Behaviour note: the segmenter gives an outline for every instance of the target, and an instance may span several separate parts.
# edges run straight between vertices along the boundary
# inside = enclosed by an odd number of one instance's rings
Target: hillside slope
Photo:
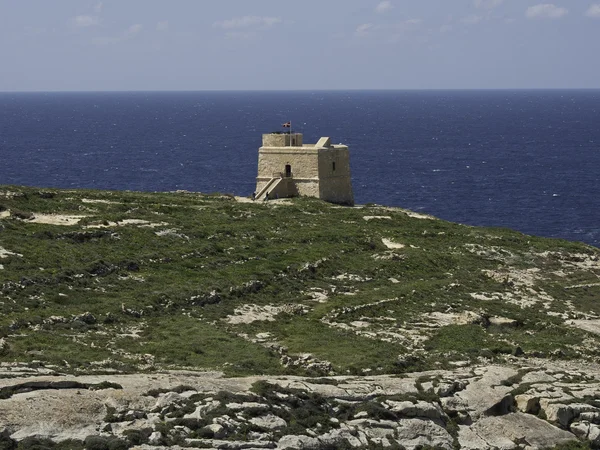
[[[230,376],[260,375],[317,377],[403,374],[427,370],[444,371],[489,364],[510,365],[579,364],[595,361],[600,350],[600,250],[583,244],[528,236],[511,230],[465,226],[396,208],[373,205],[346,208],[306,198],[253,203],[227,196],[190,193],[147,193],[46,189],[0,186],[0,360],[6,377],[25,373],[108,374],[188,369],[221,371]]]

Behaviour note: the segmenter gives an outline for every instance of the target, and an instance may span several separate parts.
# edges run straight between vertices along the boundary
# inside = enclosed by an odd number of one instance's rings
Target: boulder
[[[184,416],[184,418],[189,419],[201,419],[208,413],[219,407],[221,402],[214,400],[208,403],[198,405],[195,411],[191,413]]]
[[[279,440],[277,445],[277,449],[286,449],[299,450],[317,448],[320,446],[319,440],[317,438],[301,435],[285,435]]]
[[[152,433],[149,438],[148,443],[152,445],[159,445],[161,442],[162,437],[162,433],[157,431],[156,431]]]
[[[72,320],[75,321],[79,321],[89,325],[94,325],[97,321],[96,317],[91,313],[89,312],[84,312],[84,313],[74,316]]]
[[[213,433],[213,437],[216,439],[222,439],[227,436],[227,431],[225,427],[224,427],[220,424],[212,423],[214,424],[210,424],[202,429]]]
[[[386,437],[393,436],[395,432],[395,428],[397,427],[397,422],[389,420],[358,419],[357,419],[350,421],[346,424],[351,429],[356,430],[358,436],[362,435],[369,438],[374,439],[372,438],[378,439]]]
[[[255,402],[247,402],[239,403],[234,402],[226,404],[226,408],[231,411],[239,411],[247,409],[261,410],[265,411],[269,410],[269,405],[261,403]]]
[[[478,433],[469,426],[465,425],[459,425],[458,438],[459,443],[462,450],[478,450],[483,449],[488,447],[488,443],[485,439],[478,435]],[[506,439],[505,445],[497,447],[508,450],[516,447],[512,441]]]
[[[399,420],[396,430],[395,440],[407,449],[413,449],[425,447],[432,447],[451,450],[453,447],[453,438],[444,427],[440,425],[435,421],[428,419],[407,418]]]
[[[436,404],[423,401],[419,401],[416,403],[409,401],[398,402],[394,401],[386,401],[387,405],[389,405],[391,411],[405,417],[420,417],[432,419],[446,420],[447,416],[442,410],[440,406]]]
[[[356,419],[368,418],[369,416],[368,412],[366,411],[361,411],[355,414],[354,414],[353,418]]]
[[[168,392],[163,395],[160,395],[155,404],[153,409],[162,409],[174,403],[179,403],[183,401],[183,397],[179,394],[175,392]]]
[[[589,440],[595,448],[600,445],[600,426],[583,421],[572,424],[571,430],[576,436],[582,440]]]
[[[438,397],[448,397],[459,391],[464,389],[468,383],[462,380],[461,381],[447,382],[439,383],[439,385],[433,389],[435,393]]]
[[[532,449],[538,449],[551,448],[557,445],[574,440],[576,436],[566,431],[562,430],[535,416],[518,412],[496,417],[485,417],[475,423],[470,427],[459,427],[459,442],[462,448],[468,449],[483,448],[502,448],[508,449],[520,447],[526,445]]]
[[[356,448],[363,447],[363,442],[354,435],[358,435],[357,434],[356,430],[344,427],[345,428],[336,429],[329,432],[319,437],[320,442],[326,445],[333,446],[338,445],[345,441],[351,446]]]
[[[192,447],[195,448],[205,448],[229,450],[242,450],[246,449],[250,450],[275,448],[275,444],[267,441],[245,441],[200,439],[194,439],[189,438],[185,439],[186,447],[173,446],[165,447],[160,447],[161,450],[166,449],[172,450]],[[142,446],[140,447],[133,447],[137,450],[151,450],[146,447]]]
[[[523,394],[515,396],[515,400],[516,404],[518,410],[524,413],[533,414],[537,414],[540,409],[540,400],[539,396],[527,394]]]
[[[272,414],[267,415],[258,417],[254,417],[249,420],[249,422],[263,429],[272,430],[283,428],[287,427],[287,422],[283,419],[279,417]]]
[[[548,421],[557,423],[562,427],[566,429],[574,419],[584,413],[594,413],[598,412],[598,409],[588,404],[576,403],[571,404],[551,403],[542,402],[542,408]]]
[[[461,416],[467,416],[472,420],[476,420],[482,416],[491,415],[500,415],[508,413],[513,402],[513,398],[510,394],[512,388],[501,384],[517,374],[516,370],[510,367],[490,366],[491,367],[481,369],[481,374],[479,378],[472,381],[462,391],[458,392],[452,397],[446,397],[441,399],[443,409],[448,412]]]
[[[596,424],[600,424],[600,412],[582,412],[579,416],[579,420],[584,421],[585,421]]]
[[[501,327],[515,327],[518,325],[518,321],[513,319],[510,319],[502,317],[491,317],[488,319],[490,325]]]

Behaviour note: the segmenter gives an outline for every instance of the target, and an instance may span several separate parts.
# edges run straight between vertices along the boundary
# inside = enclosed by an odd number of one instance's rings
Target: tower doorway
[[[292,174],[291,167],[292,166],[288,164],[286,165],[285,166],[285,177],[287,178],[291,178]]]

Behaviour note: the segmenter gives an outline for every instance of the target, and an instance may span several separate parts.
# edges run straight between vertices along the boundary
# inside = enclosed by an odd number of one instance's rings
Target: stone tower
[[[264,200],[268,193],[268,198],[302,196],[316,197],[326,201],[339,204],[353,205],[354,201],[351,183],[348,146],[342,145],[332,145],[329,137],[323,137],[315,144],[303,144],[303,134],[297,133],[272,133],[263,135],[263,144],[259,150],[258,171],[256,190],[256,200]]]

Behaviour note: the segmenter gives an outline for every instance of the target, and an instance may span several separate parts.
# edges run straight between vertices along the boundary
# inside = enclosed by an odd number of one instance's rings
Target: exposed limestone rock
[[[430,326],[434,324],[438,326],[456,325],[475,324],[480,324],[484,322],[484,318],[480,314],[469,311],[458,313],[447,313],[435,312],[421,316],[421,320],[430,324]]]
[[[306,306],[295,304],[287,304],[289,305],[277,306],[267,305],[263,306],[253,305],[243,305],[242,307],[234,309],[234,314],[224,319],[227,322],[231,324],[240,324],[251,323],[255,321],[274,321],[276,316],[281,313],[296,314],[301,314],[305,312]]]
[[[519,413],[510,413],[505,415],[493,417],[486,417],[478,421],[469,427],[465,426],[459,426],[459,442],[462,449],[503,448],[509,449],[524,446],[534,449],[540,449],[552,447],[559,444],[574,440],[575,436],[568,432],[559,429],[532,415]]]
[[[542,400],[542,409],[550,422],[558,423],[563,428],[567,429],[571,422],[583,412],[597,412],[598,408],[586,404],[570,403],[572,404],[549,403],[546,401]]]
[[[366,440],[366,436],[362,432],[361,435],[362,440],[357,437],[360,434],[354,429],[343,425],[340,429],[336,429],[324,434],[319,437],[319,441],[324,444],[333,445],[338,444],[341,442],[347,442],[351,446],[357,448],[363,446]]]
[[[162,437],[162,433],[157,431],[154,431],[150,436],[148,442],[152,445],[156,445],[160,444]]]
[[[16,256],[21,257],[24,255],[10,251],[2,247],[0,247],[0,258],[6,258],[10,256]]]
[[[194,412],[191,413],[184,416],[184,418],[189,419],[201,419],[207,414],[216,409],[220,406],[220,402],[216,401],[211,401],[206,404],[202,404],[197,407]]]
[[[288,425],[286,421],[272,414],[269,414],[264,416],[256,417],[250,419],[249,422],[263,429],[272,430],[280,428],[284,428]]]
[[[389,400],[385,402],[390,406],[390,410],[404,417],[417,417],[442,420],[446,421],[447,417],[445,413],[444,413],[439,405],[421,401],[414,403],[410,401],[398,402]]]
[[[79,223],[79,221],[88,216],[82,215],[69,215],[49,214],[45,214],[37,213],[28,221],[35,223],[57,225],[67,226],[71,226]]]
[[[363,216],[363,219],[366,221],[381,219],[386,220],[390,220],[393,218],[390,216]]]
[[[301,436],[290,435],[286,435],[281,438],[278,442],[277,447],[279,449],[291,449],[289,450],[317,448],[320,444],[318,439],[312,437],[300,435]]]
[[[211,424],[207,425],[204,429],[210,431],[215,439],[221,439],[225,437],[227,433],[225,428],[220,424],[218,424],[214,423],[216,424]]]
[[[600,334],[600,319],[593,320],[575,320],[567,321],[566,323],[580,329],[596,334]]]
[[[540,400],[539,396],[526,394],[525,394],[515,396],[515,400],[516,404],[518,410],[524,413],[535,414],[539,413],[540,407]]]
[[[505,414],[508,410],[512,403],[512,396],[509,394],[512,388],[502,384],[502,382],[516,375],[517,371],[511,368],[497,366],[493,366],[489,368],[484,368],[479,371],[481,373],[480,378],[472,382],[463,390],[455,394],[454,396],[441,399],[443,408],[447,411],[467,416],[472,420],[476,420],[484,415],[499,414]]]
[[[388,249],[401,249],[405,247],[405,245],[400,243],[394,242],[395,241],[388,239],[384,238],[383,237],[382,242]]]
[[[408,449],[427,447],[453,449],[456,442],[464,449],[544,449],[579,438],[600,446],[600,410],[588,402],[600,389],[600,367],[574,370],[565,363],[554,362],[555,367],[547,367],[548,360],[538,362],[529,358],[527,368],[490,366],[390,376],[341,376],[317,379],[289,376],[271,377],[225,378],[218,374],[179,372],[131,375],[116,375],[107,380],[97,376],[0,378],[0,389],[9,390],[16,386],[39,386],[38,390],[13,394],[10,398],[0,399],[0,417],[14,439],[19,441],[30,436],[49,438],[56,442],[72,439],[83,441],[87,436],[110,436],[124,440],[133,433],[145,442],[139,448],[179,448],[174,444],[185,442],[185,446],[232,449],[285,448],[291,449],[351,447],[355,448],[403,446]],[[298,411],[309,411],[320,419],[298,430]],[[124,388],[92,390],[85,386],[100,386],[101,381],[117,382]],[[510,392],[526,379],[527,390],[513,399]],[[268,384],[258,391],[266,394],[251,393],[251,387],[260,379]],[[446,396],[427,400],[418,397],[425,392],[433,396],[435,391]],[[538,408],[548,417],[547,421],[534,415]],[[51,389],[52,386],[72,386],[72,389]],[[294,428],[290,428],[290,414],[295,417]],[[457,434],[453,429],[458,422]],[[514,412],[514,404],[520,412]]]
[[[581,439],[590,441],[595,448],[600,445],[600,426],[595,424],[590,423],[586,421],[577,423],[571,426],[571,430],[577,437]]]
[[[156,402],[153,409],[161,409],[174,403],[181,403],[183,399],[181,395],[175,392],[168,392],[168,393],[161,395]]]
[[[503,317],[491,317],[487,320],[489,320],[489,324],[492,325],[502,327],[513,327],[517,326],[518,322],[517,320],[505,318]]]
[[[227,403],[226,406],[228,410],[235,411],[239,411],[247,409],[252,409],[262,411],[266,411],[270,408],[268,405],[256,402],[245,402],[243,403]]]
[[[268,441],[238,441],[228,440],[206,439],[185,439],[186,445],[185,449],[191,446],[195,448],[205,448],[229,450],[256,449],[264,449],[275,448],[275,444]],[[167,447],[159,447],[162,449],[173,449],[177,450],[182,448],[177,446],[169,446]],[[149,448],[141,446],[139,450],[152,450]]]
[[[446,429],[436,421],[425,419],[408,418],[399,420],[399,425],[396,429],[396,435],[395,440],[406,448],[411,449],[426,447],[433,447],[447,449],[449,450],[453,448],[453,439]]]

